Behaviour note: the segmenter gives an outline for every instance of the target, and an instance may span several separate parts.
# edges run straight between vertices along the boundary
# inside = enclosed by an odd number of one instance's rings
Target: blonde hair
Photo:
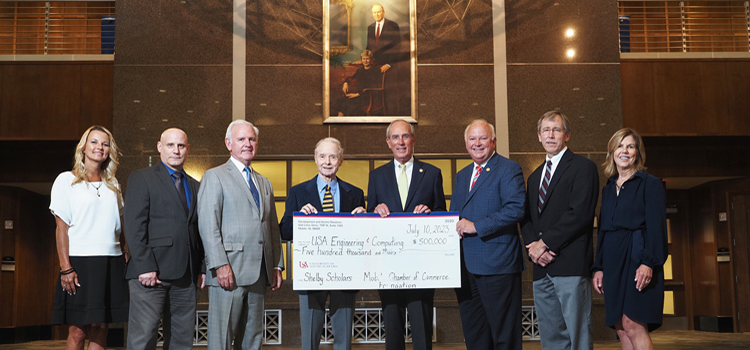
[[[608,178],[616,174],[617,174],[617,169],[614,159],[614,153],[621,143],[623,139],[629,136],[633,137],[636,149],[636,159],[634,165],[635,171],[646,170],[645,163],[646,159],[645,150],[641,136],[634,130],[630,128],[622,128],[614,133],[608,142],[606,159],[604,163],[602,163],[604,173]]]
[[[118,186],[118,182],[115,176],[117,168],[119,164],[118,158],[119,150],[116,145],[115,141],[111,132],[102,126],[95,125],[90,127],[85,131],[76,147],[74,162],[72,170],[71,170],[75,177],[72,183],[74,185],[80,182],[84,182],[88,185],[89,181],[86,177],[86,170],[84,162],[84,149],[88,141],[88,137],[92,131],[97,131],[102,132],[108,135],[110,148],[108,159],[101,164],[101,178],[103,183],[120,197],[121,192]]]

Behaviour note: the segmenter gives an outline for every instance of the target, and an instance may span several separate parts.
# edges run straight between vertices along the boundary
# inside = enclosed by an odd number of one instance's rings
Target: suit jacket
[[[142,273],[157,272],[158,279],[169,280],[179,279],[184,276],[186,268],[190,268],[191,276],[194,282],[199,274],[205,271],[203,260],[204,252],[198,231],[198,216],[196,212],[197,194],[199,190],[199,183],[190,176],[186,176],[192,194],[189,213],[185,213],[174,183],[165,165],[160,162],[152,167],[135,171],[129,176],[124,211],[124,226],[126,236],[132,257],[127,264],[125,279],[135,279]]]
[[[290,189],[286,200],[285,211],[280,224],[281,234],[282,239],[287,240],[293,240],[293,213],[299,210],[308,203],[312,204],[319,212],[322,212],[322,205],[318,191],[317,184],[318,174],[312,179],[294,186]],[[337,178],[339,189],[339,212],[348,213],[360,206],[365,207],[364,194],[362,190]],[[307,291],[299,290],[298,294],[307,294]],[[356,294],[358,290],[346,291],[347,292]]]
[[[552,177],[547,192],[547,198],[541,213],[538,210],[539,185],[545,169],[545,162],[541,165],[529,176],[528,183],[526,216],[522,225],[522,233],[526,244],[542,239],[549,248],[558,255],[553,262],[544,267],[535,264],[533,280],[542,279],[547,273],[551,276],[576,276],[589,277],[593,259],[593,220],[598,199],[599,181],[597,166],[590,160],[574,153],[569,148],[562,156]]]
[[[376,23],[369,24],[367,32],[367,45],[366,50],[372,50],[376,65],[381,65],[388,64],[393,65],[394,63],[402,60],[401,45],[401,38],[400,27],[396,22],[385,19],[380,35],[379,40],[376,41],[375,33]]]
[[[460,219],[466,219],[473,222],[477,231],[477,235],[463,236],[462,245],[466,268],[471,274],[487,275],[517,273],[524,269],[523,253],[517,226],[518,222],[524,218],[525,189],[523,175],[519,164],[495,153],[490,159],[470,192],[469,188],[474,162],[457,172],[451,203],[451,211],[458,211]]]
[[[206,253],[206,266],[213,273],[207,274],[206,285],[218,286],[215,269],[230,263],[238,286],[247,286],[256,282],[260,275],[261,261],[265,261],[267,280],[272,281],[274,267],[284,268],[281,252],[280,235],[272,188],[270,181],[253,170],[253,175],[256,180],[261,201],[259,210],[247,184],[245,175],[229,159],[226,164],[207,170],[204,175],[198,196],[197,208],[200,219],[199,223],[200,233]]]
[[[413,212],[416,206],[422,204],[426,205],[433,211],[446,211],[446,203],[443,188],[441,171],[434,166],[420,161],[415,158],[412,170],[412,176],[405,207],[402,208],[395,171],[395,166],[393,160],[384,165],[377,168],[369,174],[367,211],[372,212],[379,203],[385,203],[391,212]]]
[[[289,191],[286,201],[286,209],[280,224],[281,236],[283,240],[293,240],[293,212],[298,211],[308,203],[312,204],[319,212],[322,212],[322,206],[318,192],[317,184],[318,174],[312,179],[292,187]],[[348,213],[360,206],[365,207],[364,195],[362,190],[352,185],[337,178],[339,189],[339,211],[343,213]]]

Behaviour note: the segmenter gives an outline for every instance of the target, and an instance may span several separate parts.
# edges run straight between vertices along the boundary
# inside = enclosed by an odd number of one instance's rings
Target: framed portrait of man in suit
[[[417,122],[416,98],[417,94],[416,57],[416,0],[324,0],[323,25],[324,108],[325,123],[389,123],[395,119],[404,119]]]

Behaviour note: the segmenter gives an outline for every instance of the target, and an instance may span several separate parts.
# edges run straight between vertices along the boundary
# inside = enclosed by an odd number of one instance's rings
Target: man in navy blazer
[[[413,155],[415,139],[413,126],[404,120],[395,120],[386,129],[386,141],[394,156],[393,160],[370,172],[368,187],[368,211],[375,212],[386,218],[392,212],[407,212],[417,214],[428,214],[433,211],[445,211],[446,207],[441,172],[438,168],[415,159]],[[386,350],[405,349],[405,310],[408,309],[411,328],[413,350],[432,349],[432,328],[434,289],[411,289],[409,290],[379,290],[385,320],[386,334]]]
[[[534,262],[533,279],[534,299],[542,347],[553,349],[594,349],[591,334],[591,296],[590,271],[593,261],[593,223],[599,190],[597,166],[590,160],[574,153],[566,147],[571,133],[568,118],[560,112],[551,111],[544,114],[538,121],[538,138],[547,153],[546,161],[529,176],[528,182],[526,218],[522,224],[522,231],[530,259]]]
[[[455,228],[462,239],[462,286],[456,290],[467,349],[522,349],[521,274],[524,267],[522,247],[518,232],[517,225],[524,215],[525,189],[521,167],[515,162],[495,153],[496,137],[494,127],[484,120],[475,120],[465,129],[465,141],[467,150],[474,162],[457,173],[451,201],[451,211],[458,211],[460,219]]]
[[[164,347],[174,349],[192,349],[197,298],[196,285],[202,288],[205,278],[204,251],[198,230],[198,218],[196,207],[199,183],[184,172],[183,166],[190,149],[187,136],[181,129],[171,128],[163,132],[157,145],[161,161],[151,167],[135,171],[129,176],[124,211],[124,228],[132,256],[127,265],[125,278],[129,280],[130,296],[130,316],[127,349],[156,349],[157,333],[160,317],[164,325]]]
[[[300,211],[307,215],[323,212],[339,212],[364,213],[364,195],[362,190],[338,178],[336,174],[343,161],[343,149],[337,139],[329,137],[318,141],[315,150],[315,160],[319,173],[310,180],[292,187],[287,197],[285,212],[280,225],[281,235],[284,240],[293,240],[293,212]],[[325,312],[326,300],[330,294],[330,315],[334,340],[334,350],[351,350],[352,322],[356,291],[333,291],[299,291],[301,338],[302,350],[318,350],[325,322]]]

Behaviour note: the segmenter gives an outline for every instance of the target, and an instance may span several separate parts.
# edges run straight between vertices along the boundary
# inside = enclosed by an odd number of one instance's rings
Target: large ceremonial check
[[[397,289],[432,288],[447,288],[460,287],[460,241],[455,229],[458,218],[458,212],[444,212],[422,215],[394,213],[382,219],[378,214],[366,214],[322,213],[310,216],[296,211],[293,218],[294,230],[293,255],[293,290]]]

